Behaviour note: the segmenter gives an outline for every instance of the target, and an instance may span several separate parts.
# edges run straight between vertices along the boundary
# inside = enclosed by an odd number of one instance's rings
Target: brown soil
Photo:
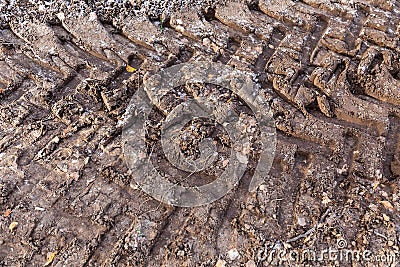
[[[65,266],[332,266],[399,266],[400,220],[399,184],[400,172],[400,1],[378,1],[260,0],[217,5],[203,4],[196,11],[184,9],[145,16],[131,10],[129,2],[107,9],[102,4],[74,5],[52,5],[12,6],[15,16],[7,16],[5,6],[1,3],[0,61],[0,266]],[[158,202],[135,186],[122,153],[120,122],[131,97],[148,74],[176,64],[200,60],[219,62],[254,74],[273,110],[277,131],[277,147],[273,165],[266,182],[253,193],[246,191],[252,169],[246,172],[239,186],[223,198],[209,205],[195,208],[178,208]],[[372,255],[397,254],[397,262],[354,260],[281,262],[273,256],[276,251],[290,252],[311,249],[319,253],[324,249],[341,247],[343,239],[348,250],[371,251]],[[200,130],[194,136],[213,136],[223,143],[224,131],[212,128],[214,122],[197,122]],[[209,176],[196,176],[187,183],[203,184],[220,170],[210,170]],[[196,154],[196,139],[181,147],[189,157]],[[167,163],[161,160],[158,170],[167,171]],[[161,115],[154,112],[154,129],[157,133],[156,121]],[[126,64],[136,68],[134,73],[126,71]]]

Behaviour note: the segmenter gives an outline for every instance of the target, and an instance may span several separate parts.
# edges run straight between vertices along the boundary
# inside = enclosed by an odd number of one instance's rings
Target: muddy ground
[[[400,2],[395,0],[322,1],[318,0],[223,2],[99,1],[74,2],[54,1],[1,1],[0,7],[0,266],[338,266],[399,266],[400,218],[399,186],[400,170],[400,23]],[[251,73],[272,109],[277,131],[277,145],[273,165],[265,182],[252,194],[246,190],[255,167],[250,164],[238,186],[223,198],[206,206],[191,208],[174,207],[157,201],[145,193],[134,182],[121,150],[122,118],[130,99],[148,75],[173,65],[202,60],[221,63]],[[188,156],[196,156],[198,138],[213,137],[221,154],[226,156],[230,143],[225,133],[213,121],[194,121],[189,143],[181,142],[182,151]],[[186,185],[206,184],[216,178],[224,166],[224,161],[186,181]],[[148,136],[148,146],[159,145],[159,124],[165,117],[155,109],[149,125],[153,134]],[[176,88],[164,99],[167,110],[181,101],[183,92],[190,97],[194,84],[186,88]],[[246,104],[223,88],[212,88],[214,95],[240,109],[246,110]],[[159,152],[153,159],[161,172],[169,172],[173,178],[183,173],[172,170]],[[317,259],[300,257],[307,250],[316,252]],[[197,90],[206,90],[208,85],[196,85]]]

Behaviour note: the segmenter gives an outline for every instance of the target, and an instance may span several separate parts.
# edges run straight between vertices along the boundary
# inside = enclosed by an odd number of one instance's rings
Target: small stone
[[[306,221],[304,217],[299,217],[298,220],[298,224],[301,226],[305,226],[306,225]]]
[[[326,205],[330,203],[331,202],[332,202],[330,198],[328,196],[324,195],[322,199],[322,203]]]
[[[388,244],[389,247],[392,247],[394,244],[394,242],[390,240],[389,240],[387,244]]]
[[[232,261],[236,259],[240,256],[239,253],[236,248],[232,249],[228,251],[228,256]]]
[[[4,217],[7,217],[11,214],[12,210],[11,209],[7,209],[4,213]]]
[[[211,40],[208,38],[203,38],[202,42],[203,40],[203,45],[208,46],[211,44]]]
[[[184,32],[184,30],[185,30],[183,26],[179,25],[176,27],[176,30],[180,32]]]
[[[17,227],[18,223],[19,222],[12,222],[9,226],[9,230],[12,231]]]
[[[388,201],[387,201],[383,200],[385,201],[380,201],[381,204],[387,209],[393,210],[393,205]]]
[[[223,167],[226,167],[228,165],[229,161],[229,159],[225,159],[222,163]]]
[[[59,19],[61,21],[63,21],[65,18],[65,14],[61,12],[56,15]]]
[[[226,266],[226,262],[225,261],[220,259],[220,261],[219,259],[215,266],[216,267],[225,267]]]
[[[256,267],[256,265],[254,261],[252,260],[251,260],[247,262],[245,266],[248,267]]]
[[[371,210],[377,212],[378,211],[378,207],[374,204],[370,204],[369,207]]]
[[[241,153],[237,152],[236,155],[238,161],[243,164],[247,164],[248,162],[248,158]]]
[[[383,219],[388,222],[390,221],[390,217],[385,214],[382,214]]]
[[[95,12],[91,12],[89,15],[89,17],[88,21],[93,21],[97,20],[97,16]]]
[[[183,250],[179,250],[177,253],[177,256],[182,257],[186,254],[185,253]]]

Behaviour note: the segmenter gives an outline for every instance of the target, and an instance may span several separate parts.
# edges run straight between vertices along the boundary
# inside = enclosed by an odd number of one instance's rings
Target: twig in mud
[[[319,221],[310,229],[304,233],[290,239],[285,242],[288,243],[294,242],[302,238],[304,238],[314,233],[318,227],[319,224],[322,223],[330,212],[331,210],[331,208],[328,208],[325,212],[321,217]]]
[[[9,45],[14,46],[17,44],[10,42],[0,42],[0,45]]]
[[[374,234],[386,240],[389,239],[387,237],[382,234],[378,233],[380,232],[374,231],[373,232]]]
[[[158,210],[161,204],[160,202],[156,209],[145,211],[142,213],[140,214],[143,215],[147,213]],[[139,205],[138,210],[141,211],[141,207],[148,202],[152,200],[154,200],[150,198]],[[156,145],[153,145],[149,155],[148,158],[148,165],[149,163],[149,162],[153,153],[154,149],[154,146]]]

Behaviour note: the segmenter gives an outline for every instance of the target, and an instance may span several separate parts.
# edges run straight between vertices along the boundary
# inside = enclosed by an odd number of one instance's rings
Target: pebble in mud
[[[228,254],[229,259],[233,261],[241,257],[240,256],[240,255],[237,249],[235,248],[230,250],[229,250],[227,254]]]
[[[256,263],[252,260],[251,260],[247,262],[245,266],[246,267],[257,267]]]
[[[221,260],[218,260],[215,266],[216,267],[226,267],[226,261],[219,259]]]

